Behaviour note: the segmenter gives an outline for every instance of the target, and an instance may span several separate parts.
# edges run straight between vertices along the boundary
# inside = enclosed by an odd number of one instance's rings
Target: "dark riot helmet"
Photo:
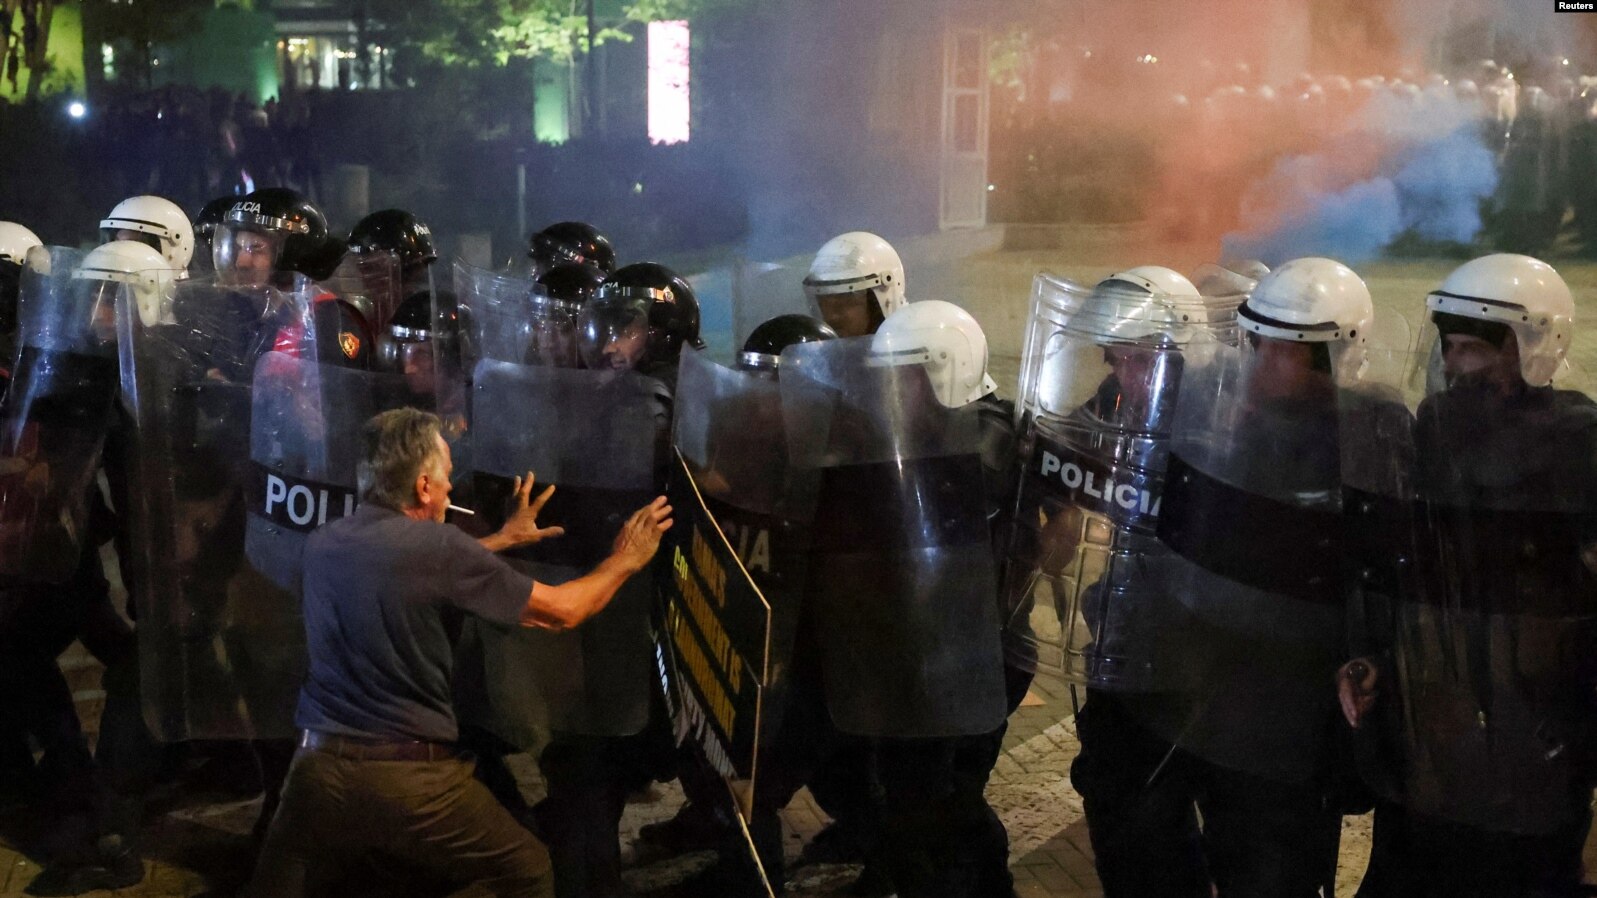
[[[380,370],[406,374],[417,353],[427,353],[428,357],[442,363],[445,368],[457,368],[460,362],[460,342],[458,304],[454,293],[441,290],[434,295],[433,291],[421,290],[413,293],[402,302],[379,339],[377,364]]]
[[[685,280],[667,267],[654,263],[636,263],[616,271],[584,306],[578,320],[580,349],[586,367],[598,369],[648,369],[675,365],[685,344],[701,350],[704,345],[699,336],[700,312],[695,293]]]
[[[553,224],[532,235],[529,242],[528,256],[533,260],[539,271],[546,271],[562,263],[577,262],[595,266],[608,276],[616,271],[617,256],[611,241],[592,225],[582,222],[566,221]]]
[[[393,251],[398,257],[406,279],[420,274],[422,269],[434,262],[438,257],[431,232],[427,225],[410,212],[397,209],[386,209],[369,214],[358,222],[349,234],[348,245],[350,251],[359,254],[370,252]]]
[[[789,314],[773,318],[756,327],[746,340],[738,359],[738,366],[741,370],[766,373],[776,373],[781,355],[788,346],[837,338],[836,332],[817,318],[800,314]]]
[[[286,188],[263,188],[240,198],[229,208],[218,227],[214,255],[218,271],[232,271],[236,266],[237,251],[231,240],[236,233],[246,232],[264,235],[272,242],[274,270],[278,272],[297,272],[318,281],[331,276],[346,250],[346,242],[332,237],[325,216],[316,206],[297,192]]]
[[[535,281],[546,295],[561,302],[571,303],[579,307],[595,295],[607,279],[606,273],[595,266],[583,263],[567,262],[555,266],[543,272]]]
[[[582,366],[577,329],[578,317],[585,304],[594,297],[605,280],[605,274],[594,266],[578,263],[563,263],[545,272],[537,278],[529,298],[531,306],[531,329],[528,335],[530,341],[526,359],[529,364],[567,368],[578,368]]]

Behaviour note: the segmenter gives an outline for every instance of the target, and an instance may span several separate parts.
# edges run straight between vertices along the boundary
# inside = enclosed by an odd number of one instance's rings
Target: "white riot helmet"
[[[0,261],[9,262],[19,265],[24,264],[29,250],[34,247],[43,246],[42,241],[29,229],[17,223],[8,221],[0,221]]]
[[[1239,326],[1252,334],[1284,341],[1327,344],[1334,377],[1343,382],[1359,377],[1363,367],[1368,333],[1374,321],[1374,310],[1370,292],[1361,278],[1345,265],[1327,258],[1310,257],[1288,261],[1262,278],[1238,312]]]
[[[1094,287],[1092,302],[1084,311],[1103,318],[1092,325],[1101,342],[1156,342],[1164,340],[1183,343],[1191,325],[1205,323],[1199,291],[1185,276],[1169,268],[1158,266],[1139,266],[1112,274]]]
[[[828,241],[818,252],[804,281],[805,292],[812,298],[869,290],[873,291],[882,319],[892,316],[905,302],[905,271],[899,255],[889,243],[875,234],[857,231],[843,234]]]
[[[101,245],[88,253],[72,275],[74,280],[91,280],[120,285],[130,285],[140,319],[145,326],[153,326],[159,323],[170,292],[170,288],[178,273],[163,255],[145,244],[125,239]]]
[[[1548,386],[1564,359],[1572,338],[1575,304],[1569,287],[1551,266],[1535,258],[1514,254],[1494,254],[1471,260],[1453,271],[1426,301],[1429,311],[1505,324],[1514,333],[1520,354],[1522,378],[1532,387]]]
[[[100,224],[102,240],[106,242],[116,240],[118,231],[126,230],[149,236],[144,242],[158,250],[167,262],[166,268],[177,270],[186,270],[193,256],[195,240],[192,224],[180,207],[166,198],[150,195],[141,195],[128,198],[120,202]]]
[[[882,366],[925,365],[937,400],[947,408],[960,408],[995,391],[997,386],[987,374],[988,344],[981,327],[968,312],[949,302],[929,300],[905,305],[886,319],[872,338],[871,347],[872,364]]]

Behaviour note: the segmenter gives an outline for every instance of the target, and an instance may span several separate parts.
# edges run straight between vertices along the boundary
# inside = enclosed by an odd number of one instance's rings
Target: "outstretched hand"
[[[513,510],[497,535],[507,548],[538,543],[545,539],[561,536],[566,532],[563,527],[541,527],[536,520],[544,506],[555,491],[555,486],[551,485],[542,491],[535,500],[530,495],[536,479],[530,470],[524,477],[515,477],[513,485]]]
[[[614,540],[612,552],[633,570],[642,570],[649,562],[657,551],[662,534],[672,526],[671,511],[665,496],[658,496],[648,505],[636,511],[621,527]]]

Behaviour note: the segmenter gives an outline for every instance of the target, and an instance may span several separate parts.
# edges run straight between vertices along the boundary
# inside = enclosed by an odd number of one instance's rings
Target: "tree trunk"
[[[84,73],[86,99],[93,105],[97,105],[104,100],[106,85],[104,72],[105,68],[102,50],[104,32],[100,11],[100,3],[85,1],[81,6],[83,41],[82,61]]]
[[[29,70],[29,75],[26,99],[31,102],[38,98],[43,78],[48,72],[48,58],[47,53],[51,22],[56,0],[24,0],[23,6],[24,26],[24,48],[27,52],[25,62]]]

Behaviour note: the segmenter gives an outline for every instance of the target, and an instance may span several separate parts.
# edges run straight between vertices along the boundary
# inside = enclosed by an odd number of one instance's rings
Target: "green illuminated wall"
[[[203,87],[221,87],[236,93],[243,93],[258,102],[277,95],[279,89],[274,18],[271,14],[229,4],[220,6],[207,14],[203,28],[183,43],[169,47],[158,77],[158,83],[177,83]]]
[[[76,6],[59,6],[54,10],[47,52],[53,66],[41,86],[41,94],[69,91],[81,91],[84,82],[82,25],[80,12]],[[20,99],[26,92],[29,74],[26,70],[19,73],[17,91],[13,96],[9,80],[0,77],[0,100]]]

